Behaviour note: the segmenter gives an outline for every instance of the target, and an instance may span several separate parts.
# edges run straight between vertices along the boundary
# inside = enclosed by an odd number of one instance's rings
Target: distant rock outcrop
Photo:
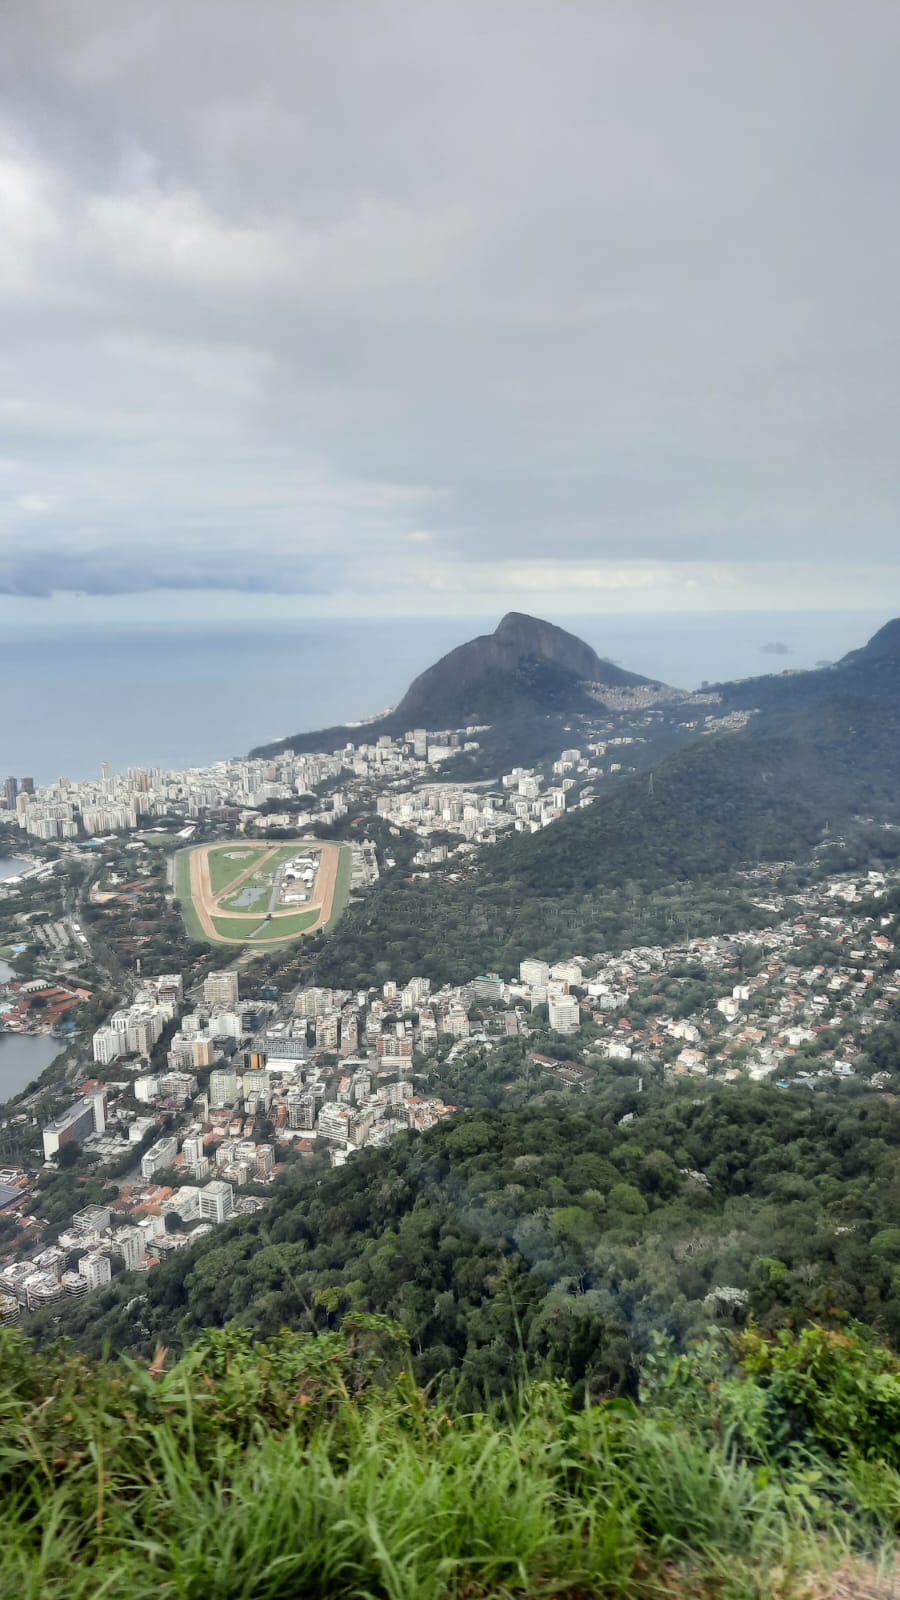
[[[536,714],[564,716],[597,709],[597,696],[590,691],[597,686],[615,689],[658,687],[655,683],[601,658],[585,641],[552,623],[512,611],[503,618],[493,633],[479,636],[454,649],[417,677],[395,709],[363,727],[346,726],[302,734],[255,750],[253,755],[269,755],[284,751],[334,750],[363,738],[370,742],[381,735],[397,736],[414,727],[437,729],[482,724],[518,726]]]
[[[531,705],[546,710],[578,710],[588,698],[586,686],[593,683],[616,688],[645,686],[650,681],[601,659],[588,644],[560,627],[522,613],[509,612],[492,634],[480,636],[454,649],[415,679],[394,713],[406,725],[455,726],[478,721],[488,722]]]

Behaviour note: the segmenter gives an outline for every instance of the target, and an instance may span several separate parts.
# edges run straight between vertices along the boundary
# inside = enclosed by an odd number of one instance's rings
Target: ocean
[[[172,625],[16,627],[0,638],[0,774],[31,775],[38,784],[63,776],[78,780],[96,774],[105,759],[118,771],[133,764],[180,768],[247,752],[252,746],[289,734],[373,716],[398,700],[416,674],[454,646],[495,626],[487,618],[450,618],[231,623],[181,622]],[[658,616],[572,616],[552,618],[628,669],[689,689],[708,681],[814,666],[862,644],[891,613],[779,613]]]

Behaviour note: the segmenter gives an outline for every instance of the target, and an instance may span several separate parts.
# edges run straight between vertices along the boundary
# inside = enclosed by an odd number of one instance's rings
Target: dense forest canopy
[[[657,1332],[684,1343],[717,1320],[740,1324],[748,1315],[773,1328],[795,1319],[860,1320],[891,1340],[900,1340],[900,1106],[889,1100],[749,1086],[710,1092],[691,1086],[679,1093],[562,1096],[515,1110],[466,1113],[420,1137],[402,1136],[386,1151],[362,1151],[343,1169],[314,1171],[284,1186],[268,1208],[161,1265],[149,1279],[130,1276],[43,1326],[44,1338],[63,1330],[88,1349],[151,1350],[158,1340],[178,1348],[205,1328],[231,1322],[267,1338],[283,1327],[325,1330],[350,1312],[384,1312],[406,1329],[419,1382],[447,1376],[472,1399],[502,1390],[517,1372],[547,1369],[589,1394],[630,1387],[637,1364]]]

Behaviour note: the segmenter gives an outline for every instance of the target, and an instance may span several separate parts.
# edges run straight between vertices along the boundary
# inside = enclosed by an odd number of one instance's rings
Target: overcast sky
[[[72,605],[66,595],[120,596],[159,615],[233,604],[224,591],[251,590],[273,611],[497,613],[511,605],[547,611],[900,606],[900,209],[898,205],[900,9],[892,0],[757,0],[751,5],[545,0],[360,3],[271,0],[5,0],[0,11],[0,590],[2,619]]]

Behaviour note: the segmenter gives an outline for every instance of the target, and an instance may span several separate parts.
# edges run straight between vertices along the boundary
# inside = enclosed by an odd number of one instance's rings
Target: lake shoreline
[[[34,860],[25,857],[11,856],[0,856],[0,884],[20,877],[24,871],[35,864]]]
[[[48,1070],[65,1048],[65,1040],[50,1033],[24,1033],[0,1027],[0,1105],[7,1106],[19,1100],[31,1083],[39,1084]]]

